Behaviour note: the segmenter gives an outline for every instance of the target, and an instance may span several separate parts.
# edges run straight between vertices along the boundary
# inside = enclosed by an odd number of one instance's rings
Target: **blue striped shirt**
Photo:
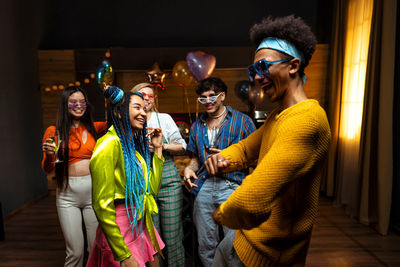
[[[216,139],[217,147],[222,150],[244,139],[249,135],[256,130],[255,126],[250,117],[240,112],[233,109],[229,106],[226,106],[227,110],[227,114],[220,126]],[[201,165],[196,174],[198,179],[193,182],[199,186],[191,191],[196,196],[208,175],[205,168],[204,163],[207,158],[210,154],[208,149],[209,147],[208,132],[207,134],[208,126],[206,122],[207,114],[205,113],[200,115],[199,119],[195,121],[191,127],[187,149],[197,157]],[[248,169],[230,172],[220,174],[221,177],[234,182],[241,184],[243,179],[248,175]]]

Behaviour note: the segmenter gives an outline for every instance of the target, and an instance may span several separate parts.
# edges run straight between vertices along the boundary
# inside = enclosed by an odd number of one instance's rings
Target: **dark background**
[[[101,0],[99,1],[46,1],[45,10],[45,22],[43,36],[40,43],[40,49],[63,49],[121,47],[129,48],[134,47],[148,48],[163,47],[218,46],[250,46],[248,31],[253,24],[259,22],[265,15],[282,16],[292,14],[302,17],[312,28],[320,43],[329,43],[330,33],[332,1],[314,0],[299,1],[293,0],[285,0],[273,1],[269,0],[239,1],[216,0],[192,1],[183,0],[173,1],[160,0],[150,1],[107,1]]]

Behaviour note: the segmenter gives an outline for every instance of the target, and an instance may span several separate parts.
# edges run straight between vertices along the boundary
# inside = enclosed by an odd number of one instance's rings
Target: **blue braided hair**
[[[123,152],[126,178],[125,203],[132,232],[132,234],[137,226],[142,231],[142,223],[138,226],[137,224],[140,214],[144,212],[144,196],[146,192],[146,184],[142,167],[136,156],[136,151],[138,151],[145,161],[147,166],[148,174],[147,178],[150,178],[150,162],[151,154],[146,136],[147,132],[147,123],[145,123],[143,129],[134,133],[129,119],[129,106],[132,95],[136,95],[143,99],[143,95],[138,92],[133,92],[123,93],[123,91],[117,87],[113,86],[104,91],[104,96],[110,99],[111,103],[109,115],[109,120],[114,127],[120,140]],[[150,193],[150,186],[147,186],[147,192]],[[129,206],[131,210],[131,214],[129,211]]]

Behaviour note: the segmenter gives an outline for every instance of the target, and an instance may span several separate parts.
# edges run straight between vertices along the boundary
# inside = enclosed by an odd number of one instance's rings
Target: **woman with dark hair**
[[[159,113],[156,108],[154,101],[156,97],[153,86],[149,83],[139,83],[131,89],[131,92],[139,92],[143,95],[147,116],[147,124],[151,127],[161,128],[163,133],[163,143],[162,148],[165,159],[162,175],[162,184],[159,192],[156,198],[160,214],[154,217],[154,221],[157,229],[160,233],[164,242],[166,243],[166,258],[167,266],[184,266],[185,262],[185,253],[183,245],[183,227],[182,223],[183,195],[181,182],[181,178],[179,174],[172,155],[185,153],[186,143],[182,137],[177,126],[171,116],[165,113]]]
[[[104,93],[111,101],[110,115],[109,119],[112,125],[104,136],[98,140],[92,157],[90,161],[90,167],[93,183],[93,206],[99,223],[93,248],[90,254],[87,266],[158,266],[158,257],[154,257],[157,251],[161,252],[164,244],[154,227],[152,216],[158,212],[154,197],[159,191],[161,184],[161,176],[164,159],[162,155],[162,132],[160,128],[147,128],[145,106],[142,94],[138,93],[128,93],[124,94],[122,90],[116,87],[109,87]],[[149,148],[148,137],[154,149],[154,154],[152,158]]]
[[[93,122],[92,115],[92,111],[85,92],[81,87],[72,86],[65,89],[61,94],[58,111],[56,126],[49,126],[44,133],[42,149],[43,153],[42,167],[45,172],[49,173],[55,168],[57,185],[56,202],[57,210],[66,245],[66,253],[65,266],[82,266],[84,253],[84,235],[82,229],[82,218],[83,218],[86,230],[88,249],[89,252],[94,240],[96,228],[98,224],[92,207],[91,190],[91,179],[89,167],[89,161],[91,156],[98,136],[106,130],[106,122]],[[55,141],[60,143],[59,147],[55,147]]]

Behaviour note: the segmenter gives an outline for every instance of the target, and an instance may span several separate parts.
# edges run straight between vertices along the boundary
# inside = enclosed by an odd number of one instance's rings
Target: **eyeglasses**
[[[153,101],[155,97],[154,94],[149,94],[142,92],[140,93],[142,94],[144,99],[146,100],[146,96],[149,101]]]
[[[83,102],[79,103],[69,103],[68,106],[69,108],[74,109],[78,107],[79,105],[81,108],[85,108],[87,107],[87,103],[86,102]]]
[[[222,92],[219,94],[214,96],[204,97],[198,97],[198,99],[199,103],[203,104],[207,104],[208,101],[210,104],[214,104],[217,100],[218,98],[222,93]]]
[[[257,74],[262,78],[263,78],[270,74],[269,70],[269,66],[276,63],[280,63],[288,61],[292,59],[285,59],[274,61],[268,61],[264,58],[252,64],[247,67],[247,71],[248,77],[250,82],[253,83]]]

